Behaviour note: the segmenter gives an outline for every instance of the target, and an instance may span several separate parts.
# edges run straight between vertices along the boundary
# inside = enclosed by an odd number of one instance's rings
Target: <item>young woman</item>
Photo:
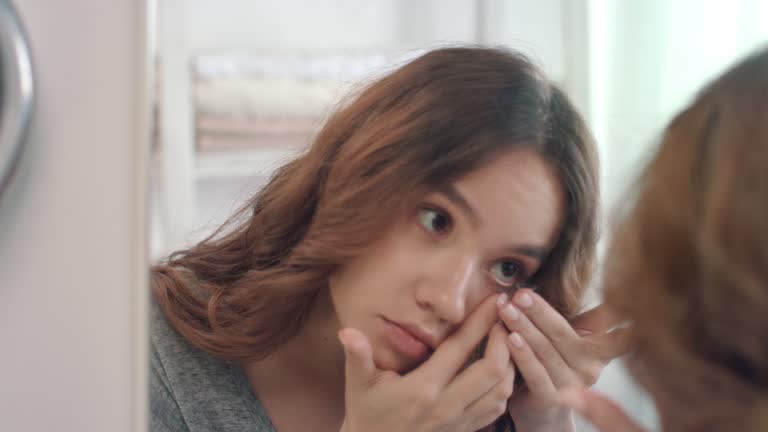
[[[701,92],[697,99],[668,125],[660,150],[645,174],[635,205],[618,230],[606,266],[606,299],[616,314],[633,322],[629,334],[634,350],[627,365],[655,399],[664,431],[768,431],[768,246],[768,50],[762,50],[731,69]],[[638,427],[612,403],[593,393],[576,390],[564,393],[563,400],[607,432],[640,431]]]
[[[563,93],[522,55],[501,49],[464,47],[433,50],[373,83],[330,117],[307,152],[279,169],[266,187],[220,232],[152,269],[154,297],[151,403],[152,430],[369,431],[471,431],[490,426],[521,431],[570,430],[570,412],[556,404],[557,389],[567,385],[591,385],[610,356],[603,349],[600,313],[574,319],[593,266],[597,226],[598,171],[595,147],[582,120]]]

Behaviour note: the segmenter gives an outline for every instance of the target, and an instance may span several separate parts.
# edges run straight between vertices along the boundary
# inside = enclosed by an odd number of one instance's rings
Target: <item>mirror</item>
[[[206,237],[267,181],[272,171],[306,146],[326,116],[349,89],[429,49],[452,43],[477,43],[513,47],[533,57],[547,74],[566,91],[586,118],[598,141],[607,224],[648,155],[653,153],[661,127],[706,82],[738,58],[768,39],[768,5],[758,0],[719,1],[662,1],[630,2],[543,0],[535,2],[520,0],[372,0],[241,1],[169,0],[157,2],[155,122],[151,185],[151,250],[154,261]],[[613,365],[603,375],[597,386],[620,401],[633,415],[652,430],[657,427],[653,408],[619,365]]]
[[[28,42],[16,12],[11,4],[7,1],[0,1],[0,97],[2,101],[0,108],[0,197],[6,185],[10,180],[17,160],[21,153],[25,135],[30,119],[34,97],[34,80]]]

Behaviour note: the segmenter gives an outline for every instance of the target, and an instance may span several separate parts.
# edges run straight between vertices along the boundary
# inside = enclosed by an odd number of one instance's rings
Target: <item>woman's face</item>
[[[503,291],[510,292],[536,272],[557,241],[565,211],[564,191],[555,168],[530,149],[516,149],[497,158],[484,167],[464,177],[447,187],[429,194],[410,212],[400,216],[370,249],[334,274],[330,281],[331,296],[340,326],[355,328],[365,333],[372,343],[375,362],[380,369],[405,371],[423,362],[440,343],[459,326],[468,314],[487,296]]]

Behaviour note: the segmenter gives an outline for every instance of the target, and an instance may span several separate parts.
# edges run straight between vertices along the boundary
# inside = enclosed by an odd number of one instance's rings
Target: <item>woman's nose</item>
[[[475,260],[469,257],[460,257],[443,261],[435,268],[431,268],[431,273],[416,290],[417,301],[424,307],[431,309],[440,320],[455,324],[459,324],[464,320],[467,309],[467,302],[477,273],[478,267]]]

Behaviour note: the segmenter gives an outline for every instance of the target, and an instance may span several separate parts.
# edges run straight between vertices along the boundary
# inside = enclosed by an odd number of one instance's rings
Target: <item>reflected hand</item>
[[[599,430],[605,432],[644,432],[644,430],[629,417],[620,407],[610,400],[594,392],[584,389],[572,388],[574,389],[567,389],[560,393],[559,400],[561,404],[572,409],[595,426]]]

